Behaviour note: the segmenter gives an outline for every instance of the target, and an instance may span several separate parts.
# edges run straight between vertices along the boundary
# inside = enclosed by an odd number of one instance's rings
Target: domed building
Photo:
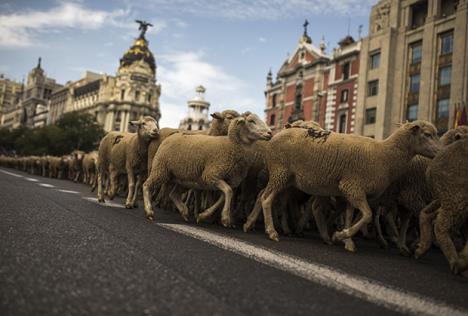
[[[156,80],[156,72],[157,68],[154,56],[149,47],[149,41],[145,38],[146,26],[134,43],[124,54],[120,60],[119,66],[115,76],[94,73],[89,71],[85,73],[84,77],[76,81],[67,83],[64,89],[59,89],[52,94],[50,104],[49,123],[53,123],[64,113],[74,111],[84,111],[95,115],[97,121],[104,127],[105,131],[129,131],[129,121],[137,119],[142,116],[151,116],[160,121],[159,99],[161,92],[161,87]]]
[[[179,128],[187,130],[205,130],[209,128],[210,124],[208,114],[210,103],[206,101],[204,96],[206,89],[201,85],[196,88],[196,96],[191,100],[187,101],[189,109],[187,115],[180,123]]]

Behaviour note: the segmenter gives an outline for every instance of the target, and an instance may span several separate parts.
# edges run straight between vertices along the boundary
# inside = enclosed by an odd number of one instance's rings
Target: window
[[[418,104],[411,104],[413,105],[408,105],[407,112],[407,120],[411,122],[412,121],[417,120],[418,112]]]
[[[380,56],[381,56],[380,52],[377,52],[370,55],[370,67],[371,69],[375,69],[379,68],[380,64]]]
[[[416,43],[415,43],[410,46],[411,50],[411,64],[416,64],[421,62],[422,56],[422,42],[418,42]]]
[[[438,100],[437,105],[436,117],[437,119],[448,118],[449,116],[449,99],[440,99],[442,100]]]
[[[302,103],[302,85],[298,85],[297,87],[296,85],[296,90],[295,105],[295,109],[297,110],[301,109]]]
[[[366,116],[365,121],[366,119],[366,124],[374,124],[376,120],[376,108],[371,108],[366,110]]]
[[[451,72],[452,68],[451,66],[447,66],[439,69],[439,86],[443,86],[450,85],[451,81]]]
[[[453,33],[451,32],[449,33],[447,33],[440,35],[440,45],[441,45],[440,49],[440,53],[441,55],[450,54],[453,52]]]
[[[420,88],[420,74],[410,75],[410,92],[413,93],[418,93]]]
[[[275,114],[272,114],[270,117],[270,126],[274,126],[275,124]]]
[[[350,63],[348,62],[346,63],[344,63],[342,67],[343,75],[343,80],[347,80],[349,78],[350,74]]]
[[[346,113],[344,113],[339,116],[339,133],[346,133]]]
[[[125,96],[125,89],[122,89],[121,92],[121,100],[124,100]]]
[[[272,96],[272,107],[275,107],[276,105],[276,100],[277,96],[278,95],[274,94]]]
[[[441,10],[441,16],[444,17],[454,14],[456,10],[459,0],[441,0],[440,3],[441,7],[440,12]]]
[[[147,96],[147,102],[150,103],[152,98],[152,96],[150,92]]]
[[[416,3],[411,6],[411,28],[417,28],[423,25],[424,25],[425,21],[428,11],[428,4],[427,0],[423,0]]]
[[[341,91],[341,99],[340,97],[341,103],[347,102],[348,100],[348,89],[345,89]]]
[[[190,130],[188,131],[192,130],[192,126],[193,125],[189,124],[187,130]]]
[[[378,80],[375,80],[368,82],[368,96],[374,96],[378,95]]]
[[[138,101],[140,96],[140,92],[141,91],[137,90],[135,92],[135,100]]]

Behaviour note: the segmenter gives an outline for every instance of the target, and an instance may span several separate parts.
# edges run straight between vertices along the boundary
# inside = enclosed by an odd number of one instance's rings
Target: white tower
[[[187,115],[180,123],[179,128],[187,130],[205,130],[209,128],[210,123],[208,118],[208,114],[210,103],[206,101],[204,96],[206,89],[201,85],[196,88],[196,96],[191,100],[187,101],[189,109]]]

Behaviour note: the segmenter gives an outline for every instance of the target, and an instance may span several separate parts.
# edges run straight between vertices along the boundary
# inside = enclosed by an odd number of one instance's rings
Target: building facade
[[[361,41],[356,42],[351,36],[347,36],[339,42],[339,47],[334,49],[332,55],[327,55],[324,40],[321,41],[318,48],[312,44],[312,40],[307,33],[307,20],[304,26],[304,31],[294,52],[283,64],[277,74],[276,80],[274,82],[271,69],[267,76],[267,83],[265,92],[266,102],[266,122],[273,131],[282,129],[286,123],[298,120],[313,120],[330,130],[345,133],[354,133],[355,113],[357,98]]]
[[[205,100],[205,95],[206,89],[201,85],[196,88],[196,95],[193,99],[188,101],[188,112],[186,117],[180,122],[179,127],[180,129],[189,130],[207,130],[210,126],[210,122],[208,116],[209,109],[210,103]]]
[[[271,71],[268,73],[265,93],[266,101],[266,105],[265,114],[267,123],[273,131],[282,129],[286,123],[298,120],[312,120],[324,122],[325,118],[324,115],[320,116],[326,105],[326,75],[327,69],[330,59],[325,53],[325,46],[323,42],[320,44],[320,48],[315,47],[307,33],[307,20],[304,26],[304,34],[300,37],[299,42],[294,51],[283,63],[278,72],[274,82]]]
[[[453,126],[456,109],[466,106],[468,99],[468,43],[467,39],[468,25],[468,0],[381,0],[371,10],[368,38],[363,39],[361,47],[361,64],[359,78],[358,99],[356,113],[356,133],[380,139],[387,137],[396,129],[398,123],[420,119],[432,121],[442,133]]]
[[[2,74],[0,74],[0,126],[4,126],[8,127],[14,124],[14,120],[15,116],[10,113],[15,109],[15,105],[19,102],[19,98],[22,90],[22,84],[7,78]]]

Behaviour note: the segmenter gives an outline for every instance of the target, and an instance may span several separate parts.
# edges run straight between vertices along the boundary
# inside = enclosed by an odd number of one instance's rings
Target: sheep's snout
[[[154,129],[149,133],[150,137],[154,138],[158,136],[159,134],[159,130],[156,128]]]
[[[262,140],[267,140],[267,141],[271,139],[272,137],[272,133],[273,132],[269,131],[264,133],[261,135]]]

